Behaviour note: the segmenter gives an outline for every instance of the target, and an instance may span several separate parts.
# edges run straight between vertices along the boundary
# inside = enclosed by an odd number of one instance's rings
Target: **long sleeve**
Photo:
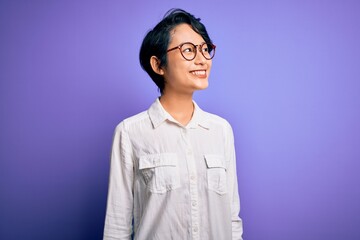
[[[228,184],[231,209],[232,231],[232,240],[242,240],[243,229],[242,220],[239,216],[240,210],[240,202],[238,190],[237,172],[236,167],[236,158],[234,142],[234,138],[232,129],[230,125],[228,125],[226,137],[227,137],[226,144],[226,148],[227,148],[226,152],[228,161],[228,172],[229,186]]]
[[[117,239],[126,240],[131,239],[132,229],[133,207],[133,186],[134,172],[131,147],[129,138],[124,125],[124,121],[117,126],[115,131],[111,155],[111,160],[109,182],[108,196],[103,239],[106,240],[112,240]]]

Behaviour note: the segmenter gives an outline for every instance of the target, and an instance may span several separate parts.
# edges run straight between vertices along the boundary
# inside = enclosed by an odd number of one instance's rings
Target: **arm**
[[[104,240],[124,239],[128,240],[131,239],[132,229],[133,207],[133,178],[134,174],[133,169],[133,163],[131,153],[131,147],[129,138],[124,126],[123,122],[116,127],[111,154],[111,161],[109,181],[109,186],[104,231]]]
[[[234,142],[234,138],[232,129],[229,124],[226,133],[226,139],[227,137],[226,146],[226,151],[228,163],[228,170],[227,172],[230,203],[231,208],[232,222],[232,240],[242,240],[243,227],[241,218],[239,217],[240,207],[240,203],[238,189],[237,173],[236,166],[236,158]]]

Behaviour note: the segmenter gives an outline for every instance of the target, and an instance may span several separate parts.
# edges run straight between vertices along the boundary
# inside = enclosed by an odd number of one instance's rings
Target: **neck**
[[[176,120],[183,125],[187,125],[190,121],[192,117],[194,110],[194,105],[192,99],[192,95],[169,95],[164,93],[160,98],[160,101],[164,109]]]

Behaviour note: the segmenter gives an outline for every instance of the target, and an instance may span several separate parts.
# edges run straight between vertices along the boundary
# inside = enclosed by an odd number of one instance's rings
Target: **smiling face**
[[[192,94],[196,90],[206,89],[208,86],[208,78],[211,70],[212,60],[208,60],[199,52],[197,52],[196,56],[193,60],[189,61],[182,56],[179,49],[176,49],[167,53],[167,65],[159,70],[159,74],[163,75],[165,82],[164,94],[176,93],[177,94]],[[187,24],[179,24],[170,34],[170,42],[168,48],[169,49],[176,47],[185,42],[190,42],[196,45],[201,45],[205,40]]]

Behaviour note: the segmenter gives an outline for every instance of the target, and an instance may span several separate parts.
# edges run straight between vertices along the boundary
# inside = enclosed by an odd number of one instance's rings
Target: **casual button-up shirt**
[[[233,133],[231,127],[227,121],[215,115],[205,112],[194,102],[194,112],[191,121],[185,126],[176,121],[162,106],[158,98],[148,110],[124,120],[116,127],[112,150],[107,208],[104,231],[104,240],[113,239],[131,239],[132,233],[135,240],[164,240],[173,239],[185,240],[189,239],[218,240],[242,239],[242,222],[239,216],[240,207],[236,169],[236,163]]]

